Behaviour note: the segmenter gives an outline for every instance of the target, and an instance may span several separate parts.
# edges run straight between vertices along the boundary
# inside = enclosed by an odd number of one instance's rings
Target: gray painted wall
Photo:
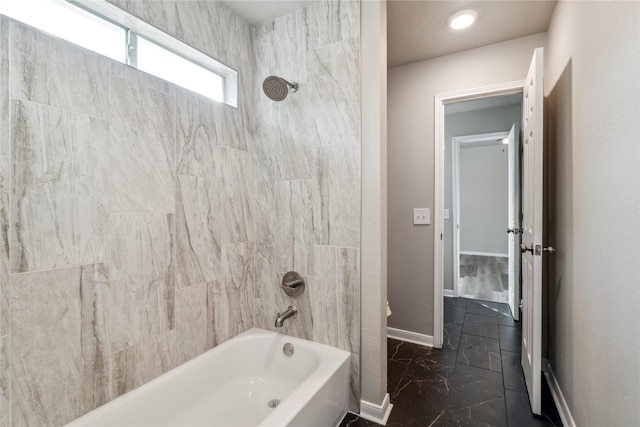
[[[577,426],[628,426],[640,424],[640,328],[640,175],[637,168],[640,163],[640,82],[640,2],[558,2],[550,25],[548,48],[545,53],[545,94],[548,98],[549,172],[549,241],[558,251],[549,261],[549,281],[546,294],[549,300],[548,339],[548,358]]]
[[[507,254],[507,235],[505,231],[507,227],[508,193],[508,165],[507,146],[503,145],[494,146],[466,147],[460,149],[460,250],[464,252],[496,253]]]
[[[445,289],[453,289],[453,228],[456,222],[452,199],[452,137],[509,130],[513,123],[519,123],[521,119],[521,109],[520,105],[507,106],[446,115],[445,122],[445,165],[444,188],[444,209],[450,209],[450,219],[444,221],[444,274],[443,274]],[[505,246],[504,253],[508,252]],[[506,234],[504,241],[506,246]],[[502,237],[496,234],[497,238]],[[505,210],[504,215],[508,215]]]
[[[530,36],[417,63],[391,68],[388,76],[388,295],[393,313],[389,318],[388,326],[433,336],[433,226],[414,227],[412,223],[412,209],[416,207],[433,207],[434,133],[434,98],[435,94],[525,79],[533,50],[545,44],[546,33]]]

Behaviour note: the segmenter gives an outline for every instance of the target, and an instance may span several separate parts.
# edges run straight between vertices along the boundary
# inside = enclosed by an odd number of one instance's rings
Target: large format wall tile
[[[359,35],[360,23],[359,0],[321,0],[307,8],[308,10],[306,17],[310,35],[312,48],[316,48],[347,39]]]
[[[275,209],[274,191],[275,181],[275,162],[272,149],[273,143],[271,139],[254,136],[252,153],[253,159],[255,187],[255,191],[254,195],[256,210],[271,211]],[[258,233],[258,227],[256,224],[256,233]],[[258,224],[258,219],[255,223]]]
[[[176,331],[172,330],[135,345],[116,352],[111,355],[111,397],[115,398],[144,384],[176,367]]]
[[[8,157],[2,156],[0,159],[0,427],[10,427],[10,343],[9,334],[10,330],[9,287],[9,264],[9,208],[10,162]]]
[[[111,247],[112,268],[111,273],[111,342],[113,352],[149,340],[174,328],[174,285],[172,260],[174,219],[173,215],[159,214],[112,214],[111,219],[113,237]]]
[[[16,275],[12,276],[11,307],[11,365],[12,369],[11,388],[11,412],[13,425],[60,425],[70,421],[105,401],[108,384],[108,346],[103,346],[107,326],[103,323],[106,293],[108,293],[108,277],[104,265],[95,265]],[[96,345],[85,345],[92,340],[96,341]],[[93,309],[85,309],[93,302]]]
[[[315,257],[313,283],[309,288],[311,296],[311,306],[313,313],[313,335],[315,340],[355,353],[359,353],[359,305],[360,297],[359,248],[343,248],[331,246],[316,246],[314,253]]]
[[[10,183],[10,162],[8,157],[4,156],[0,158],[0,337],[9,334],[9,276],[10,272],[9,253],[9,239],[10,221],[9,217],[10,207],[9,203]]]
[[[11,258],[12,272],[21,272],[91,263],[105,260],[108,246],[108,206],[107,189],[109,132],[108,121],[23,101],[16,101],[13,105],[12,156],[13,160]]]
[[[172,35],[175,35],[176,19],[175,0],[106,0],[113,4],[146,22]]]
[[[254,189],[252,156],[248,153],[231,149],[224,149],[224,174],[225,200],[223,207],[225,219],[223,230],[223,243],[231,243],[253,241],[255,233],[254,228],[254,202],[253,193]]]
[[[9,43],[10,21],[4,16],[0,16],[0,156],[6,156],[10,155],[10,147],[11,143],[10,136],[10,95],[9,72]]]
[[[356,353],[360,353],[360,250],[356,248],[336,248],[337,264],[337,272],[336,283],[338,291],[338,308],[339,342],[338,347]]]
[[[109,59],[101,56],[63,40],[52,37],[26,27],[13,21],[11,25],[11,55],[10,64],[11,86],[11,97],[30,101],[102,118],[107,118],[109,109]]]
[[[204,178],[185,176],[179,176],[176,197],[177,202],[176,211],[176,246],[175,250],[176,264],[176,286],[180,288],[214,280],[222,277],[221,271],[223,211],[222,206],[224,194],[224,189],[222,180],[218,178]]]
[[[276,184],[275,234],[273,237],[275,253],[274,263],[276,271],[286,272],[292,270],[298,271],[301,275],[305,275],[313,271],[313,222],[312,189],[311,180],[301,180],[299,181],[281,181]]]
[[[360,152],[358,143],[349,145],[320,147],[316,151],[316,162],[314,188],[314,222],[317,244],[358,248],[360,243],[360,177],[359,156]]]
[[[11,408],[10,391],[11,387],[10,354],[10,335],[5,335],[0,337],[0,426],[5,427],[11,426]]]
[[[174,187],[175,131],[174,127],[175,115],[173,98],[161,92],[137,85],[130,81],[113,77],[112,82],[111,113],[111,163],[110,167],[111,191],[110,196],[112,212],[174,212]]]
[[[237,127],[238,132],[244,132],[244,141],[240,133],[237,143],[231,147],[236,149],[245,150],[242,145],[243,141],[248,146],[248,139],[255,127],[256,119],[255,93],[261,88],[256,83],[254,76],[255,64],[253,41],[251,34],[251,26],[238,16],[234,15],[234,23],[233,28],[230,34],[227,56],[227,64],[238,71],[237,80],[238,90],[238,108],[234,113],[235,117],[232,123]]]
[[[223,166],[224,154],[221,144],[223,132],[222,126],[224,113],[222,104],[216,102],[204,97],[185,91],[179,91],[176,98],[176,120],[177,130],[176,134],[177,168],[178,175],[185,175],[205,177],[223,177]]]
[[[209,283],[208,298],[211,305],[208,310],[212,313],[211,325],[212,327],[213,345],[218,345],[232,337],[253,327],[255,285],[254,266],[254,258],[255,244],[251,242],[228,244],[223,246],[223,257],[224,279]]]
[[[338,306],[339,301],[337,284],[338,262],[336,252],[337,248],[328,246],[315,246],[314,251],[314,268],[315,270],[312,281],[309,285],[308,290],[310,296],[313,321],[313,339],[314,341],[338,347],[341,342],[339,335],[341,329],[338,324],[338,315],[339,311]],[[347,350],[350,348],[342,348]]]
[[[314,50],[313,56],[309,59],[310,65],[310,76],[314,82],[314,99],[317,106],[315,115],[317,130],[319,134],[319,141],[321,145],[330,145],[350,143],[357,143],[360,139],[360,88],[359,37],[354,37],[344,41],[325,46]]]
[[[176,350],[177,364],[181,364],[203,353],[209,349],[208,340],[208,326],[207,283],[202,283],[188,288],[181,289],[176,291],[176,335],[177,346]]]
[[[177,38],[194,47],[221,62],[226,62],[229,34],[232,27],[234,14],[220,1],[192,1],[188,2],[175,1],[176,25],[175,34]]]
[[[84,410],[87,411],[107,403],[110,399],[109,388],[110,365],[109,356],[111,352],[109,329],[109,306],[111,289],[108,264],[102,263],[81,266],[80,277],[81,311],[81,337],[85,376],[84,381]]]
[[[110,66],[111,74],[111,78],[116,77],[130,82],[135,85],[144,87],[168,94],[172,95],[176,86],[169,82],[153,75],[143,72],[141,72],[132,66],[113,61],[111,61]]]

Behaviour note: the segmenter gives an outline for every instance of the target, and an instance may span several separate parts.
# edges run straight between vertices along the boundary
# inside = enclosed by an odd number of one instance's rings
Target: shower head
[[[277,101],[283,101],[287,96],[289,92],[293,93],[297,91],[298,87],[298,83],[291,83],[284,79],[276,76],[270,76],[264,79],[263,86],[263,90],[266,96],[272,100]]]

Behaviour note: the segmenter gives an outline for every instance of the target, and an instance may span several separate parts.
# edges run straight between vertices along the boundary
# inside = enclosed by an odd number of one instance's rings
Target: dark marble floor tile
[[[502,374],[475,367],[458,364],[454,376],[454,381],[448,404],[447,416],[456,419],[462,419],[472,422],[482,422],[496,426],[507,427],[507,417],[505,405],[504,392],[502,385]]]
[[[519,332],[517,328],[503,325],[498,326],[500,344],[500,348],[508,351],[520,352],[521,348],[521,337]]]
[[[498,311],[494,302],[478,300],[469,300],[467,304],[466,310],[468,314],[480,315],[489,317],[496,318]]]
[[[452,413],[447,410],[441,417],[428,427],[496,427],[491,424],[469,418],[465,415],[466,416],[460,416],[455,413],[456,412]]]
[[[387,359],[396,361],[407,364],[409,363],[412,357],[414,352],[418,346],[410,343],[389,338],[387,340]]]
[[[521,367],[521,356],[520,352],[513,352],[502,350],[502,364],[504,384],[505,389],[507,389],[526,393],[527,390],[524,378],[524,374]]]
[[[408,364],[393,360],[387,360],[387,391],[391,396],[394,392],[403,375],[407,368]]]
[[[456,356],[457,352],[449,349],[439,349],[431,347],[421,347],[417,349],[414,355],[414,359],[421,358],[426,358],[447,366],[455,366],[456,360]]]
[[[444,323],[463,324],[465,316],[466,311],[464,307],[452,306],[444,306]]]
[[[542,411],[545,418],[553,425],[558,427],[562,427],[563,424],[554,401],[545,376],[542,374]]]
[[[347,413],[338,427],[380,427],[381,425],[372,421],[367,420],[347,411]]]
[[[456,423],[452,425],[479,426],[504,427],[508,426],[505,407],[505,398],[493,398],[477,404],[469,408],[459,409],[455,410],[451,408],[447,410],[447,417]]]
[[[514,326],[516,323],[513,318],[509,309],[508,313],[498,313],[497,318],[497,322],[499,325]]]
[[[497,320],[495,317],[493,319],[482,316],[471,314],[466,314],[462,332],[464,333],[486,337],[495,339],[499,339]]]
[[[443,341],[443,349],[456,350],[458,349],[460,338],[462,331],[462,325],[452,324],[445,324],[443,330],[444,328]]]
[[[495,372],[480,368],[457,363],[455,369],[451,394],[451,398],[456,406],[468,406],[469,404],[493,397],[503,397],[504,395],[502,376],[501,372]]]
[[[507,426],[512,427],[545,425],[549,422],[556,426],[562,426],[550,393],[543,381],[543,418],[533,417],[529,409],[523,374],[520,365],[520,322],[513,322],[507,304],[446,297],[445,302],[445,313],[447,321],[444,328],[444,348],[440,350],[388,339],[388,387],[394,407],[387,425],[391,427],[436,426]],[[375,423],[347,415],[341,426],[353,426],[378,427]],[[463,324],[456,323],[462,313],[466,313]],[[491,354],[499,354],[497,362],[491,358]],[[490,369],[502,369],[501,373]]]
[[[544,418],[540,418],[535,416],[531,413],[529,401],[527,393],[518,392],[511,390],[505,390],[506,407],[509,426],[528,427],[550,426],[551,424]]]
[[[451,388],[451,384],[456,361],[457,352],[452,350],[442,349],[426,348],[423,350],[417,350],[412,360],[405,371],[404,377],[423,380],[440,386],[441,389],[447,391]]]
[[[474,335],[465,334],[463,333],[461,337],[460,344],[458,351],[457,362],[465,365],[478,367],[498,372],[502,372],[502,367],[500,351],[500,345],[498,340]]]
[[[401,427],[428,426],[442,414],[447,409],[448,393],[443,383],[435,383],[425,379],[419,379],[411,378],[404,376],[391,399],[394,406],[386,426],[389,427]]]
[[[498,315],[502,314],[511,316],[511,311],[508,303],[496,303],[496,309],[498,313]]]

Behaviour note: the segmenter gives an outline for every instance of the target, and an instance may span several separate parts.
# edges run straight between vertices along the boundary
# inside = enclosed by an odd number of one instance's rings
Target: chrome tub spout
[[[292,317],[296,315],[298,311],[296,307],[294,306],[289,306],[285,312],[281,314],[277,312],[277,317],[275,321],[275,327],[282,327],[285,320]]]

